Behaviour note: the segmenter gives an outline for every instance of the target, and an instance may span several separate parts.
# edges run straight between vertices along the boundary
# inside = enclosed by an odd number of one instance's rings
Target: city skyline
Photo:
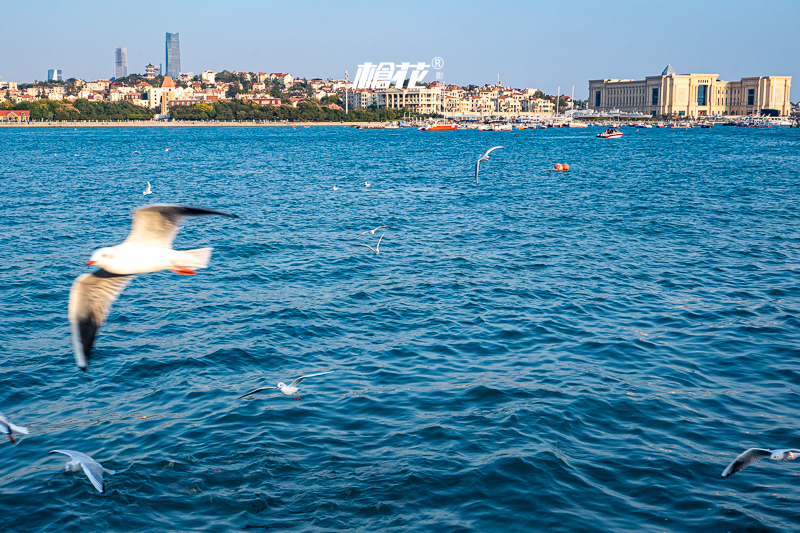
[[[41,80],[49,67],[56,64],[67,78],[96,79],[114,76],[107,57],[120,41],[127,42],[128,73],[143,74],[148,63],[162,63],[165,29],[182,33],[181,72],[212,70],[288,72],[298,77],[342,78],[346,69],[352,75],[363,62],[429,62],[437,56],[444,60],[442,81],[459,85],[495,83],[498,75],[505,86],[541,88],[544,92],[570,94],[574,84],[576,98],[587,98],[590,79],[613,78],[642,79],[659,73],[668,63],[680,73],[698,72],[717,73],[722,80],[769,75],[800,77],[800,63],[789,31],[748,32],[748,4],[742,0],[696,4],[686,0],[658,2],[643,9],[637,1],[623,0],[599,4],[583,0],[565,4],[504,1],[489,8],[475,1],[430,3],[409,0],[400,14],[390,8],[362,9],[369,4],[357,1],[346,9],[310,1],[302,2],[300,7],[263,4],[255,1],[240,1],[225,9],[235,14],[235,24],[221,25],[218,4],[198,0],[189,11],[181,1],[167,6],[143,0],[142,9],[122,15],[122,6],[81,18],[68,8],[77,2],[45,0],[44,5],[61,9],[44,9],[44,22],[60,20],[59,30],[38,35],[27,25],[14,25],[0,35],[0,49],[16,51],[0,54],[0,76],[21,83]],[[759,5],[759,11],[782,20],[800,16],[800,3],[788,0],[767,0]],[[9,16],[25,17],[25,8],[15,3],[8,7]],[[36,46],[19,47],[28,39]],[[424,81],[434,81],[432,70]]]

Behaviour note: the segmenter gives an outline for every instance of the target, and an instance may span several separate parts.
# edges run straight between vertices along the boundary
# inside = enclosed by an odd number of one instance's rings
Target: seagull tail
[[[209,247],[207,248],[203,248],[183,251],[186,256],[186,263],[179,265],[183,267],[198,268],[205,268],[208,266],[213,248]]]

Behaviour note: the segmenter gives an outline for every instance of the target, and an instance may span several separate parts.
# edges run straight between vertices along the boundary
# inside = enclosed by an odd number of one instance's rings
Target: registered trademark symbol
[[[437,56],[438,57],[434,57],[431,64],[436,69],[442,69],[444,64],[443,59]]]

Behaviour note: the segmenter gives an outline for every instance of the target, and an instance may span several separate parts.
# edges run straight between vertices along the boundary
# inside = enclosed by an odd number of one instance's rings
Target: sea
[[[800,528],[800,462],[759,462],[725,479],[724,467],[748,447],[800,449],[800,129],[718,127],[686,130],[624,128],[620,139],[597,139],[599,128],[480,132],[476,131],[358,130],[346,127],[0,128],[0,302],[0,411],[28,431],[15,445],[0,434],[0,513],[3,531],[56,531],[527,532],[779,532]],[[158,202],[224,210],[240,217],[203,216],[184,219],[174,248],[215,247],[210,265],[193,276],[162,272],[138,275],[117,300],[98,336],[87,373],[79,370],[73,357],[67,311],[70,288],[95,249],[124,241],[135,209]],[[107,467],[105,494],[97,492],[82,472],[64,473],[65,456],[52,450],[78,450]],[[276,390],[277,383],[320,372],[299,384],[299,401]],[[500,145],[481,166],[476,183],[475,162],[486,149]],[[556,163],[568,163],[569,172],[550,172]],[[148,180],[154,194],[142,195]]]

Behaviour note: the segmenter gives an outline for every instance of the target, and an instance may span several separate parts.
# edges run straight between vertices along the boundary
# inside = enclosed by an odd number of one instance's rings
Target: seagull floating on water
[[[297,378],[288,385],[280,381],[275,388],[280,390],[285,396],[291,396],[297,400],[302,400],[297,394],[299,390],[297,386],[302,381],[307,378],[328,374],[334,371],[328,371],[330,372],[325,372],[310,374]],[[241,399],[256,393],[266,390],[272,389],[274,387],[262,387],[254,390],[238,398]]]
[[[24,427],[17,426],[10,422],[6,416],[0,411],[0,433],[7,434],[12,444],[17,444],[13,437],[14,432],[21,434],[28,435],[29,431]]]
[[[384,228],[389,228],[387,227],[389,226],[383,225],[373,229],[365,231],[359,234],[355,239],[357,239],[364,235],[368,233],[374,235],[374,234],[376,230]]]
[[[366,188],[370,187],[371,184],[369,182],[365,182],[365,187],[368,187]]]
[[[486,151],[477,161],[476,164],[475,174],[476,180],[476,185],[478,182],[478,178],[479,166],[480,162],[489,160],[489,155],[492,151],[501,148],[505,148],[502,146],[494,146]]]
[[[81,370],[86,370],[96,335],[108,316],[111,305],[132,279],[134,275],[165,270],[184,275],[194,275],[198,269],[207,267],[213,247],[182,251],[174,250],[172,244],[178,230],[178,225],[183,218],[189,216],[218,215],[236,218],[240,217],[229,213],[202,208],[174,205],[157,204],[134,210],[132,230],[124,242],[116,246],[98,249],[94,251],[87,265],[97,265],[101,268],[91,273],[78,276],[70,290],[68,314],[76,363]]]
[[[145,195],[152,194],[151,185],[149,181],[147,181],[145,190],[143,191],[143,195]]]
[[[339,190],[339,187],[337,186],[333,186],[333,191],[335,191]]]
[[[104,472],[114,475],[115,471],[104,468],[99,463],[89,456],[80,452],[69,450],[54,450],[49,453],[62,453],[70,456],[72,460],[65,464],[65,472],[76,471],[83,470],[95,488],[101,493],[105,492],[103,477]]]
[[[757,448],[751,448],[739,454],[725,469],[721,475],[722,479],[728,477],[740,471],[750,465],[762,459],[767,458],[771,461],[788,460],[795,460],[796,456],[800,456],[800,450],[796,449],[784,449],[772,450]]]
[[[361,243],[359,244],[355,244],[353,245],[366,247],[373,251],[375,255],[379,255],[379,245],[382,239],[385,234],[385,232],[384,232],[379,239],[377,243],[375,249],[370,246],[366,244]]]

